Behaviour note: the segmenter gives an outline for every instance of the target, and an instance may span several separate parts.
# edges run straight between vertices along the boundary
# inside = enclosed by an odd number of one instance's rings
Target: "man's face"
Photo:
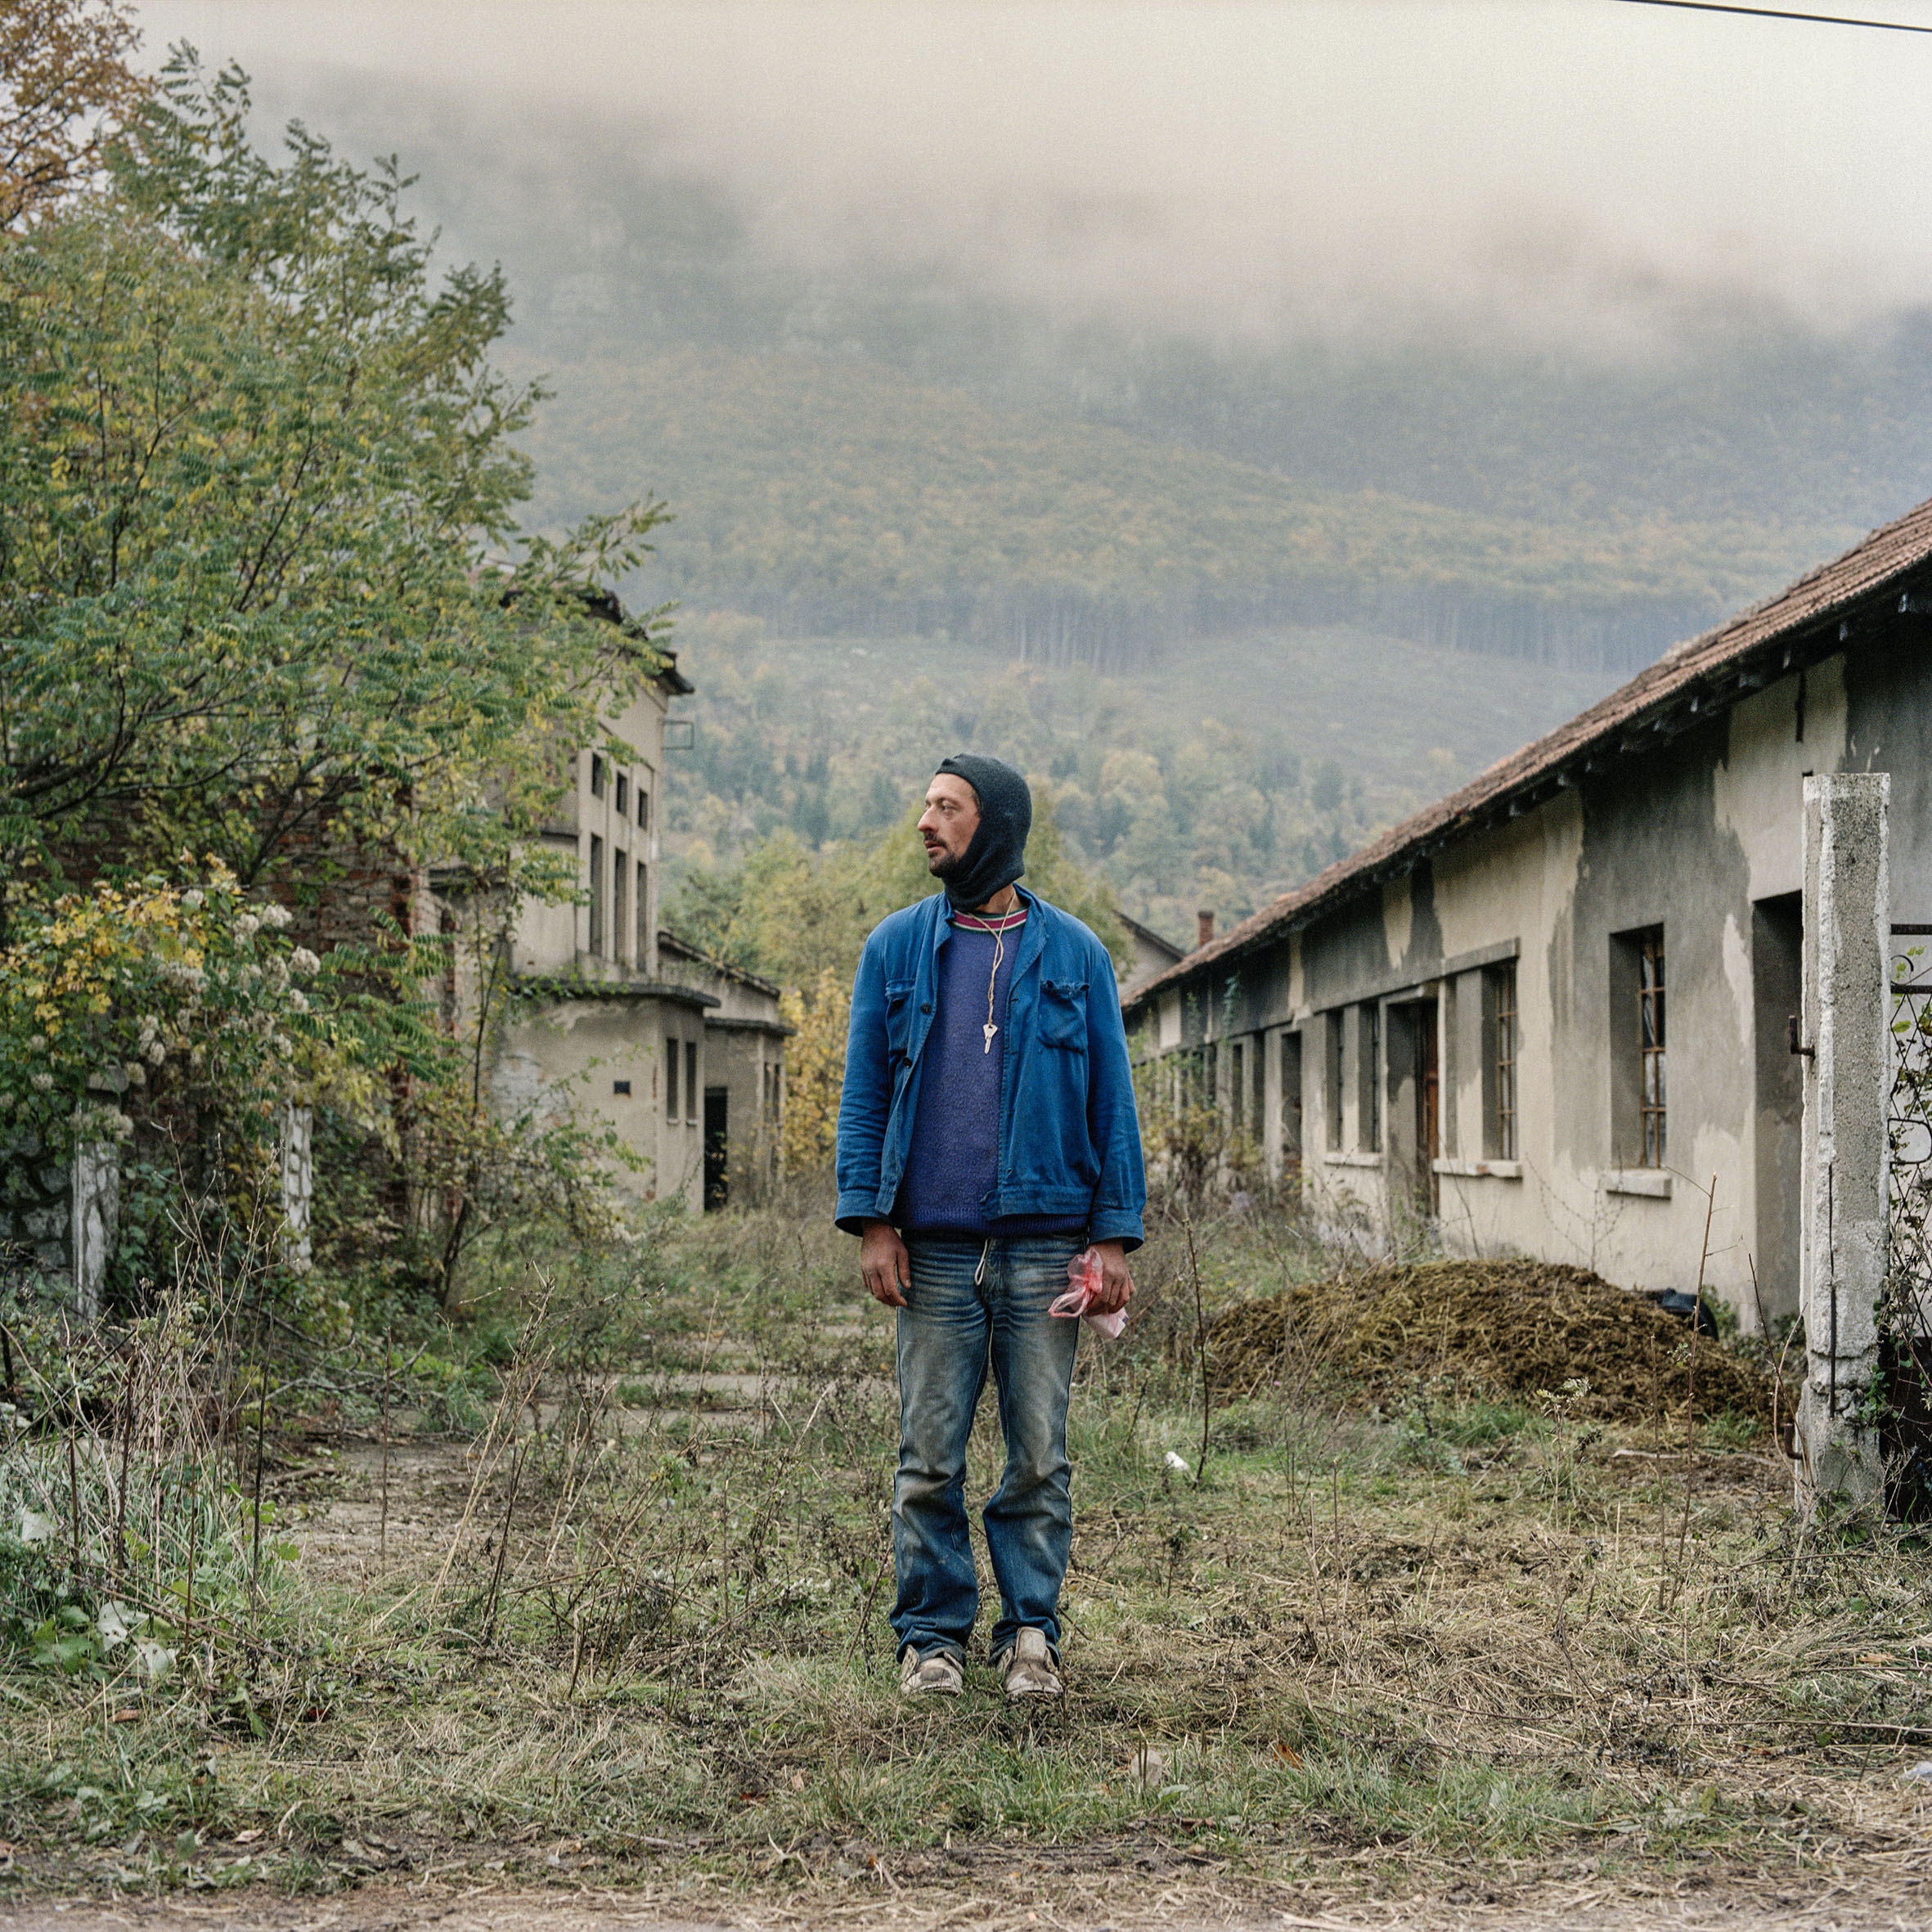
[[[917,824],[925,847],[930,874],[944,878],[959,866],[981,820],[977,795],[968,782],[949,773],[935,775],[925,793],[925,809]]]

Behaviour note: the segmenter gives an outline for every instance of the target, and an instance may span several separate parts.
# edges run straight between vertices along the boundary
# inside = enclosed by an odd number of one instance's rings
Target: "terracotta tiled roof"
[[[1692,723],[1724,710],[1750,690],[1833,652],[1846,640],[1850,612],[1932,561],[1932,501],[1876,531],[1837,559],[1805,574],[1781,592],[1670,650],[1626,685],[1559,728],[1495,764],[1467,785],[1416,814],[1135,989],[1126,1004],[1130,1014],[1206,968],[1249,953],[1458,838],[1539,803],[1609,758],[1651,749]],[[1910,609],[1932,609],[1913,593]]]

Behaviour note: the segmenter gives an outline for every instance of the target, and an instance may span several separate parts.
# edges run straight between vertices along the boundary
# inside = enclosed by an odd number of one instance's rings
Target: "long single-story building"
[[[1706,1279],[1750,1328],[1797,1311],[1799,1299],[1802,921],[1804,780],[1815,774],[1890,773],[1889,886],[1892,926],[1932,932],[1932,507],[1925,504],[1770,600],[1672,651],[1611,696],[1131,991],[1125,1004],[1143,1056],[1200,1078],[1275,1177],[1295,1174],[1313,1201],[1389,1230],[1409,1216],[1431,1223],[1453,1251],[1513,1251],[1584,1264],[1630,1287],[1693,1287],[1710,1213]]]

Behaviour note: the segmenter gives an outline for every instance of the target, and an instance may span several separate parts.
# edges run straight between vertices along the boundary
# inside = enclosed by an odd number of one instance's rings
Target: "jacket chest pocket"
[[[917,1009],[912,996],[914,990],[914,982],[888,984],[885,989],[886,1030],[889,1056],[896,1064],[903,1064],[909,1058],[914,1016]]]
[[[1088,1046],[1086,999],[1088,983],[1047,979],[1042,982],[1039,1037],[1043,1045],[1084,1054]]]

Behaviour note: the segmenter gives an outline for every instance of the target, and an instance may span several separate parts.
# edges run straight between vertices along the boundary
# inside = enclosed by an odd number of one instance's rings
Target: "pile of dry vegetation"
[[[1226,1400],[1268,1389],[1346,1391],[1368,1400],[1398,1400],[1426,1382],[1463,1394],[1508,1398],[1588,1382],[1575,1410],[1607,1421],[1639,1422],[1661,1411],[1681,1413],[1687,1398],[1704,1418],[1729,1413],[1770,1422],[1772,1380],[1758,1364],[1706,1337],[1693,1340],[1688,1323],[1583,1269],[1524,1260],[1435,1262],[1337,1275],[1224,1310],[1211,1324],[1209,1352],[1214,1382]]]

